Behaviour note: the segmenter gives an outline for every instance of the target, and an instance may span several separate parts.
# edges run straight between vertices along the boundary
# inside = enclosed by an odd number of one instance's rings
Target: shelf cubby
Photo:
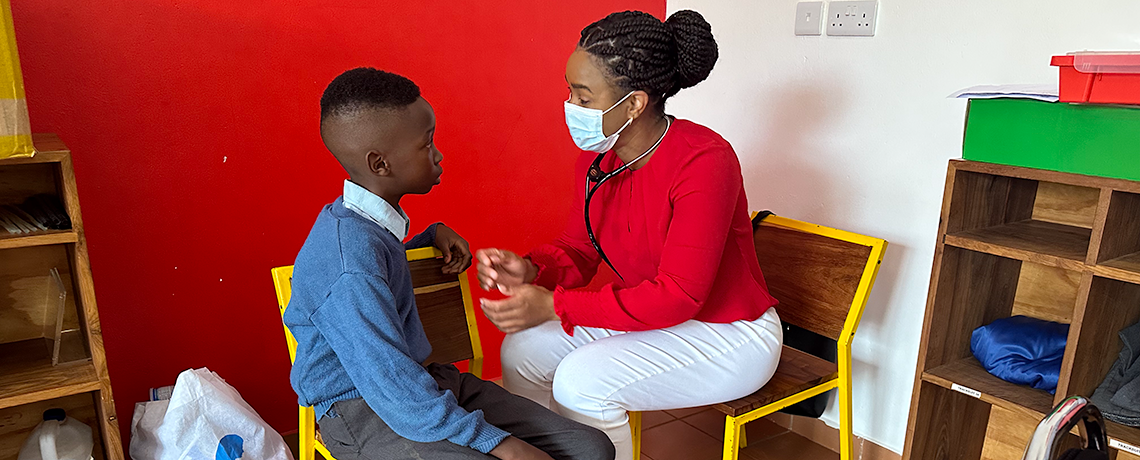
[[[991,408],[988,426],[981,455],[982,460],[1021,459],[1030,440],[1043,415],[1035,412],[995,405]],[[1065,436],[1062,441],[1058,450],[1062,452],[1067,449],[1080,446],[1080,439],[1075,431]]]
[[[1099,275],[1133,283],[1140,284],[1140,194],[1113,190],[1107,212],[1104,235],[1101,240],[1094,271]]]
[[[967,171],[961,171],[954,177],[951,207],[946,224],[944,242],[953,246],[1010,258],[1075,270],[1079,270],[1088,252],[1100,190],[1095,188],[1070,185]]]
[[[51,367],[54,361],[61,363],[90,359],[91,355],[83,335],[85,320],[74,280],[74,244],[53,244],[0,250],[0,289],[5,294],[0,296],[0,377],[44,366]],[[53,269],[58,272],[64,295],[62,313],[59,310],[57,282],[51,273]],[[60,339],[58,355],[52,351],[58,334]]]
[[[1072,333],[1069,341],[1075,341],[1072,347],[1072,357],[1065,364],[1071,369],[1061,378],[1068,377],[1064,390],[1069,394],[1089,396],[1103,380],[1113,363],[1117,360],[1121,347],[1118,332],[1140,320],[1140,285],[1112,279],[1093,276],[1089,288],[1086,304],[1082,314],[1080,327],[1074,338]]]
[[[929,382],[920,380],[916,385],[915,392],[912,397],[911,418],[908,424],[908,435],[904,456],[915,459],[980,459],[984,443],[992,405],[976,398]]]
[[[1056,267],[950,246],[946,246],[941,255],[930,320],[931,337],[928,341],[924,372],[964,360],[974,360],[970,347],[971,333],[977,328],[999,319],[1016,315],[1024,315],[1068,324],[1072,319],[1078,296],[1080,273]]]
[[[38,195],[49,195],[58,199],[62,204],[61,175],[60,164],[51,162],[31,162],[11,163],[0,164],[0,206],[20,206],[29,198]],[[26,233],[11,233],[0,225],[0,249],[8,247],[19,247],[39,244],[38,240],[48,238],[54,243],[75,242],[74,232],[70,229],[44,230]]]
[[[16,459],[24,441],[42,420],[43,411],[55,408],[63,409],[68,416],[92,427],[94,446],[92,457],[97,460],[102,460],[108,458],[102,440],[101,425],[99,421],[101,415],[100,404],[101,397],[97,391],[89,391],[0,409],[0,459]]]

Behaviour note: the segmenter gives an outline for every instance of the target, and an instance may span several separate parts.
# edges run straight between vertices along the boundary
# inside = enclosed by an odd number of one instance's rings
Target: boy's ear
[[[379,176],[387,176],[391,174],[390,165],[384,153],[375,150],[371,150],[366,155],[367,166],[371,174]]]

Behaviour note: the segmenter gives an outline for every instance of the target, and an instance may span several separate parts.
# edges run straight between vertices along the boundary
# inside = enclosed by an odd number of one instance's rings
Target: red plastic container
[[[1120,104],[1140,104],[1140,53],[1071,53],[1073,54],[1052,57],[1051,65],[1060,68],[1060,102]]]

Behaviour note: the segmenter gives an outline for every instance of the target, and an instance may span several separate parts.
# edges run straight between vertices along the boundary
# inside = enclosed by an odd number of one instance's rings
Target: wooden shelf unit
[[[124,458],[106,363],[102,337],[70,152],[56,135],[38,134],[32,136],[38,152],[33,158],[0,159],[0,204],[19,204],[32,195],[48,194],[60,197],[73,228],[16,235],[0,232],[0,460],[15,459],[26,438],[41,421],[43,412],[51,408],[62,408],[72,417],[92,427],[95,439],[94,459],[120,460]],[[58,319],[58,301],[53,308],[48,298],[54,298],[52,268],[57,270],[66,294],[62,319]],[[58,347],[58,359],[53,363],[54,347]]]
[[[1140,320],[1140,182],[1080,175],[952,159],[948,172],[903,457],[911,460],[942,459],[1019,460],[1036,425],[1054,406],[1070,395],[1090,396],[1117,358],[1121,346],[1118,331]],[[972,355],[969,344],[972,330],[995,320],[1014,315],[1025,315],[1071,325],[1056,394],[1006,382],[986,372]],[[1140,446],[1140,429],[1109,422],[1108,436],[1131,446]],[[1112,459],[1140,458],[1113,448]],[[1077,443],[1076,436],[1068,436],[1065,443]]]

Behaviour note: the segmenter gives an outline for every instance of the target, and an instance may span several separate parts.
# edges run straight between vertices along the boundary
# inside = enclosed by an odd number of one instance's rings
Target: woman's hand
[[[486,317],[499,329],[505,333],[512,333],[531,328],[545,322],[560,320],[554,309],[553,298],[551,291],[541,287],[528,284],[521,284],[516,286],[498,285],[500,292],[511,297],[500,300],[481,299],[481,307]]]
[[[471,266],[472,256],[468,243],[453,230],[442,224],[437,225],[434,244],[443,253],[445,265],[442,270],[444,274],[456,274],[461,273]]]
[[[529,260],[525,259],[510,251],[492,248],[478,250],[475,254],[477,265],[478,280],[483,290],[490,290],[497,286],[504,286],[513,287],[532,282],[537,275],[537,267]]]

